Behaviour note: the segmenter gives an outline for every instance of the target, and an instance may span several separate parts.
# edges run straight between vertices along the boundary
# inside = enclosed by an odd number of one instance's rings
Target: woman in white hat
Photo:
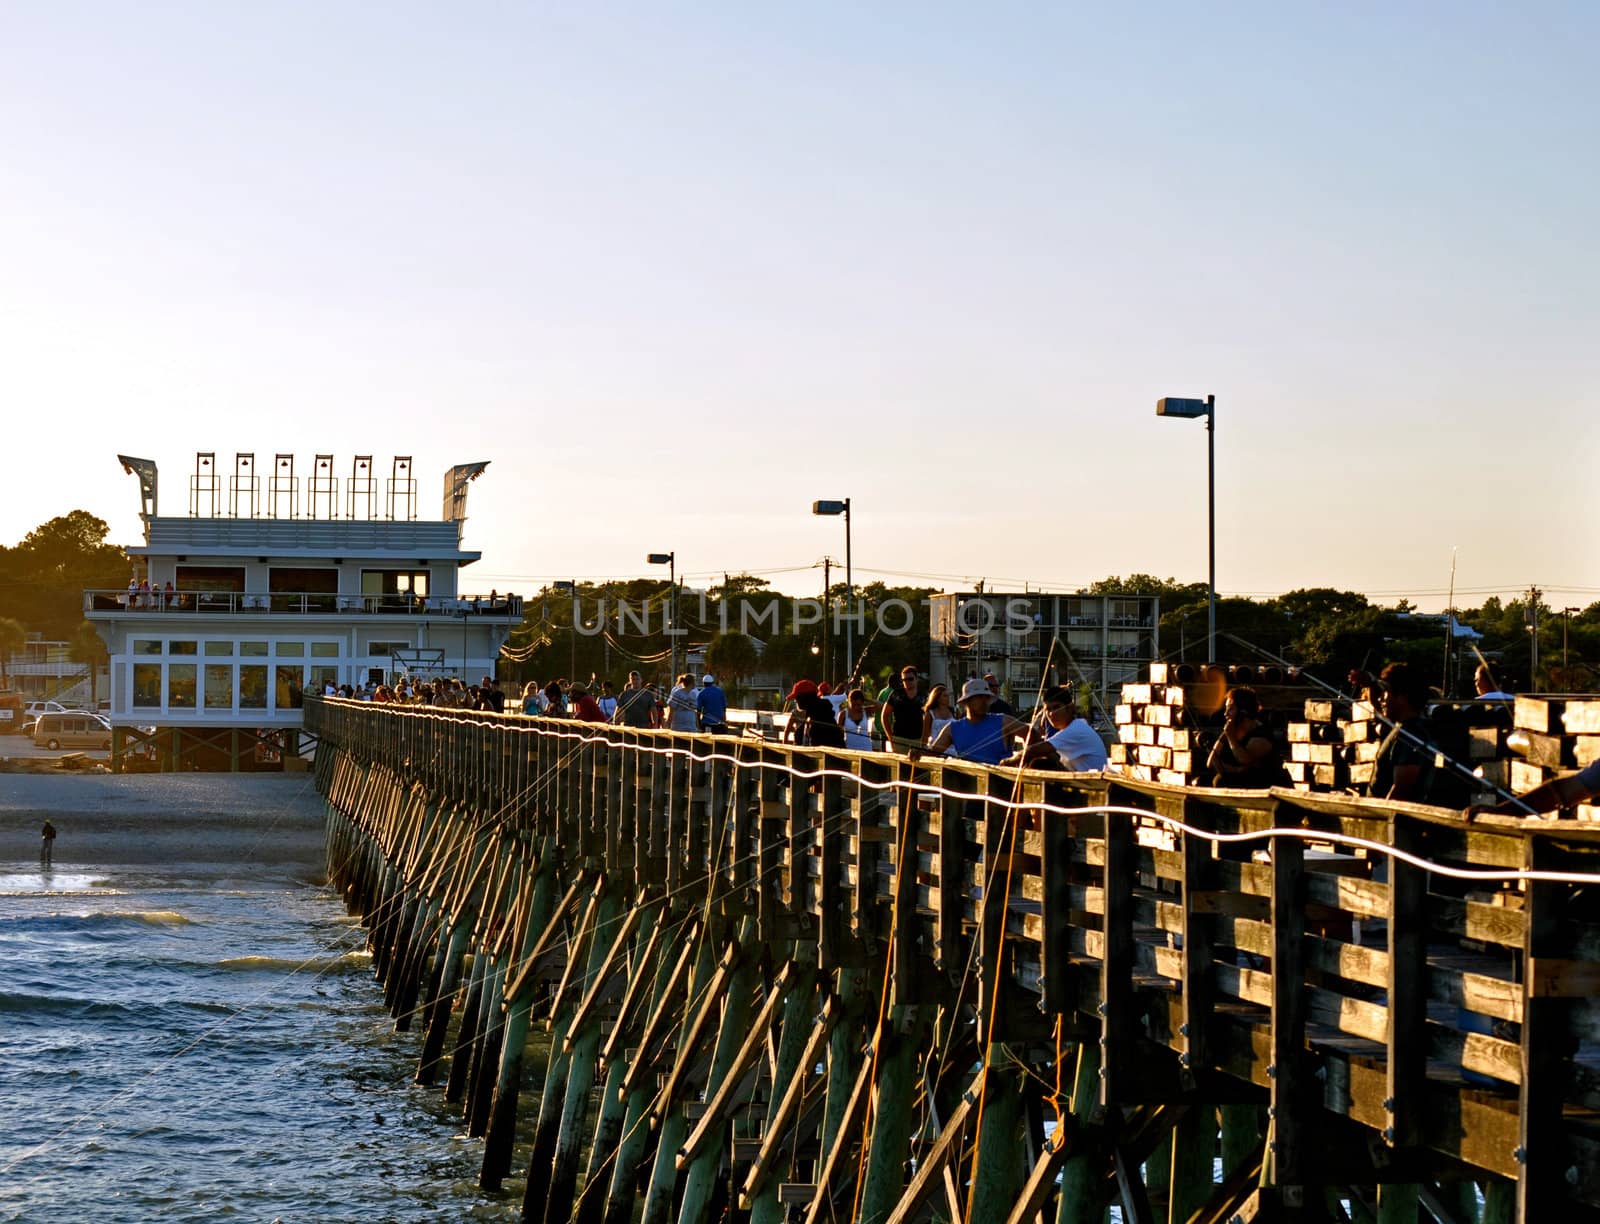
[[[947,724],[936,734],[928,750],[936,754],[948,752],[959,759],[988,764],[998,764],[1011,753],[1010,741],[1028,735],[1028,726],[1009,715],[991,714],[988,709],[995,696],[982,678],[967,681],[958,700],[963,716]]]

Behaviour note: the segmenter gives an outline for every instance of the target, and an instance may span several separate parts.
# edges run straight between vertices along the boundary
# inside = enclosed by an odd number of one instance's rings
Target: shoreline
[[[53,869],[67,872],[79,866],[213,864],[227,866],[242,875],[313,875],[320,880],[325,866],[325,809],[310,774],[158,774],[0,775],[0,863],[38,864],[41,825],[47,818],[57,829]]]

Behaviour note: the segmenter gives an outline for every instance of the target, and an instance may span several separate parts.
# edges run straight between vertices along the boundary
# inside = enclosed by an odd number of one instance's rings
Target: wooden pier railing
[[[525,1168],[524,1218],[547,1221],[1101,1221],[1112,1204],[1130,1222],[1273,1219],[1577,1221],[1600,1207],[1600,1003],[1600,831],[1571,822],[1487,820],[1472,825],[1444,810],[1295,793],[1215,791],[717,738],[430,709],[308,699],[305,725],[321,739],[315,777],[328,802],[330,879],[368,924],[377,975],[400,1028],[419,1031],[419,1082],[440,1082],[484,1143],[482,1181],[492,1187]]]

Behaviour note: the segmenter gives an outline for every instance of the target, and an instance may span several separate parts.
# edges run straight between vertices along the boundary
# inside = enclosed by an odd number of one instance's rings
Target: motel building
[[[441,517],[420,520],[410,457],[395,457],[381,479],[370,456],[356,455],[342,480],[332,455],[317,454],[303,481],[290,454],[277,454],[264,482],[252,454],[235,454],[231,474],[220,474],[214,453],[199,453],[189,479],[187,515],[161,515],[155,462],[118,455],[125,471],[139,478],[144,542],[126,550],[134,565],[129,588],[84,592],[84,610],[109,647],[113,769],[300,769],[311,746],[301,730],[303,695],[349,684],[359,693],[369,685],[455,676],[469,684],[492,673],[500,648],[522,615],[519,597],[466,588],[460,572],[482,555],[462,548],[468,485],[488,463],[456,465],[445,476]]]

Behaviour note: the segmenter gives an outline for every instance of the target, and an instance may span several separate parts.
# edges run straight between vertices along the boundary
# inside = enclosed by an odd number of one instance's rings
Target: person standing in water
[[[46,820],[42,828],[41,854],[40,855],[41,867],[48,868],[52,866],[53,858],[53,845],[56,835],[56,831],[52,823]]]

